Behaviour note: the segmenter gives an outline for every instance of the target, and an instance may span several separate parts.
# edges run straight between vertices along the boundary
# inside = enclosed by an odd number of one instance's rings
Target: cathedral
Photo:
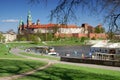
[[[88,24],[85,24],[87,23],[81,25],[81,28],[80,26],[72,25],[57,24],[50,23],[46,24],[41,24],[39,19],[35,22],[37,23],[33,23],[32,20],[32,16],[29,10],[27,17],[27,22],[25,25],[22,19],[20,20],[18,30],[18,34],[22,34],[21,35],[28,33],[29,34],[40,33],[44,33],[42,34],[47,33],[51,33],[55,35],[55,36],[64,37],[88,37],[88,34],[92,33],[90,34],[94,33],[94,27],[93,27]],[[93,35],[96,36],[96,34]]]
[[[30,33],[34,33],[38,32],[45,33],[50,33],[48,32],[54,33],[54,30],[52,29],[57,28],[57,31],[55,32],[62,33],[67,33],[65,34],[69,33],[67,34],[72,33],[84,33],[85,32],[83,27],[78,27],[75,25],[66,25],[68,26],[61,24],[51,24],[53,23],[45,24],[41,24],[39,19],[35,22],[37,23],[33,23],[32,21],[32,17],[30,12],[29,10],[27,17],[27,24],[24,24],[23,20],[20,20],[19,24],[18,33],[20,34],[24,34],[25,32]]]

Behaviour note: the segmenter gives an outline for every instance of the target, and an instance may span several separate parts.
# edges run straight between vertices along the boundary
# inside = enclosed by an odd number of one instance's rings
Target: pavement
[[[120,67],[107,66],[101,65],[90,64],[80,63],[74,63],[61,61],[52,60],[40,58],[31,57],[19,54],[20,52],[24,52],[24,50],[22,50],[15,48],[17,49],[13,49],[11,50],[13,54],[24,57],[30,59],[39,60],[48,62],[55,63],[68,64],[79,66],[89,67],[94,68],[104,69],[111,70],[120,71]]]
[[[109,70],[120,71],[120,67],[107,66],[101,65],[88,64],[82,63],[76,63],[66,62],[54,60],[45,59],[41,58],[37,58],[28,56],[26,56],[18,53],[22,52],[26,52],[25,51],[17,48],[13,48],[12,50],[11,48],[11,53],[15,55],[23,57],[28,59],[37,60],[48,62],[48,64],[35,70],[30,71],[22,74],[16,75],[5,77],[0,78],[0,80],[11,80],[16,79],[20,77],[26,76],[27,75],[32,74],[37,71],[40,70],[42,70],[49,67],[50,66],[56,63],[63,64],[67,64],[77,66],[79,67],[80,66],[93,68],[104,69]]]

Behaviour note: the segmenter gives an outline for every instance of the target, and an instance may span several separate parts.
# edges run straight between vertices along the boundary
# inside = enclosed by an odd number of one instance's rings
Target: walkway
[[[66,62],[53,60],[45,59],[40,58],[30,57],[23,55],[17,53],[21,52],[25,52],[23,50],[17,49],[12,49],[12,53],[14,53],[16,55],[24,57],[30,59],[38,60],[45,61],[53,63],[58,63],[65,64],[69,64],[79,66],[89,67],[93,68],[97,68],[111,70],[120,71],[120,67],[107,66],[101,65],[90,64],[80,63],[76,63]]]
[[[48,64],[35,70],[32,70],[32,71],[17,75],[15,75],[7,77],[0,78],[0,80],[10,80],[17,79],[17,78],[32,74],[37,71],[40,70],[42,70],[46,68],[55,63],[66,64],[68,64],[77,66],[81,66],[95,68],[103,69],[110,70],[120,71],[120,67],[104,66],[100,65],[89,64],[79,63],[75,63],[65,62],[53,60],[45,59],[32,57],[19,54],[21,52],[25,52],[23,50],[16,48],[14,49],[12,49],[11,52],[16,55],[19,56],[30,59],[35,60],[45,61],[49,63]]]
[[[15,79],[26,76],[32,74],[37,71],[42,70],[46,68],[47,68],[53,64],[53,62],[46,60],[45,59],[44,61],[48,62],[48,64],[42,67],[40,67],[34,70],[24,73],[16,75],[5,77],[1,77],[0,80],[11,80]],[[30,57],[19,54],[17,53],[22,52],[24,52],[22,50],[18,49],[12,49],[11,52],[16,55],[19,56],[24,57],[30,59],[43,61],[43,60],[43,59]]]
[[[48,64],[44,66],[34,70],[24,73],[16,75],[5,77],[0,78],[0,80],[11,80],[15,79],[26,76],[32,74],[37,71],[42,70],[50,66],[51,65],[53,64],[50,62]]]

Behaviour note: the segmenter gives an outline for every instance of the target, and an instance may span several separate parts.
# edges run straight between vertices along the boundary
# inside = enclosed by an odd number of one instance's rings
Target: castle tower
[[[40,20],[38,19],[36,23],[38,25],[40,25]]]
[[[22,26],[23,21],[22,18],[19,22],[19,27]]]
[[[22,32],[23,29],[24,31],[24,23],[22,19],[19,21],[18,33],[19,34],[23,33]]]
[[[31,24],[32,26],[32,17],[30,12],[29,10],[27,17],[27,26],[28,28]]]

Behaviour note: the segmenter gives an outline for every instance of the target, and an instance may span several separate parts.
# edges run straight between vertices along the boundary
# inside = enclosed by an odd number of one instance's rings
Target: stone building
[[[48,23],[50,24],[41,24],[39,19],[35,22],[37,23],[33,23],[32,21],[32,17],[30,12],[28,12],[27,19],[27,24],[24,24],[23,20],[20,20],[19,24],[18,33],[19,34],[23,34],[27,33],[31,34],[36,33],[52,33],[56,36],[59,37],[57,36],[62,37],[89,37],[91,38],[89,34],[92,33],[94,33],[94,27],[93,27],[86,23],[81,25],[81,28],[80,26],[72,25],[58,24]],[[103,36],[103,34],[101,35],[100,33],[99,35]],[[96,37],[95,35],[94,37]]]

